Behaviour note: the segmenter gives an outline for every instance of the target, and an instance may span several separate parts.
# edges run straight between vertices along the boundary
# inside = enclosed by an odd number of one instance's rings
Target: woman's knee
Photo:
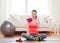
[[[21,36],[26,36],[26,33],[22,33]]]
[[[47,34],[38,34],[38,37],[47,37]]]

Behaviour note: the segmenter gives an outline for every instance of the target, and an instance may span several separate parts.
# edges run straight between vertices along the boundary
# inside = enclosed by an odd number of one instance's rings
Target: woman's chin
[[[33,19],[37,19],[37,17],[33,17]]]

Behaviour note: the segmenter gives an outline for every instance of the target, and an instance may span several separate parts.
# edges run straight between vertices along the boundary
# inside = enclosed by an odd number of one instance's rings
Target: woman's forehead
[[[35,13],[37,12],[33,12],[31,13]]]

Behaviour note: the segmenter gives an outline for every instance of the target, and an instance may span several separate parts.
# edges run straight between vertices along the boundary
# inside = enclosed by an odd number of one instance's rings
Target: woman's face
[[[36,12],[32,12],[32,17],[33,19],[37,19],[37,13]]]

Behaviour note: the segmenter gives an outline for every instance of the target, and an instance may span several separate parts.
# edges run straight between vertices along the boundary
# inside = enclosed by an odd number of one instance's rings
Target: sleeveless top
[[[30,22],[27,20],[29,24],[29,33],[32,34],[30,33],[37,34],[38,34],[38,28],[36,24],[32,23],[31,24],[32,20],[31,19],[33,18],[27,18],[31,20],[31,22]]]

